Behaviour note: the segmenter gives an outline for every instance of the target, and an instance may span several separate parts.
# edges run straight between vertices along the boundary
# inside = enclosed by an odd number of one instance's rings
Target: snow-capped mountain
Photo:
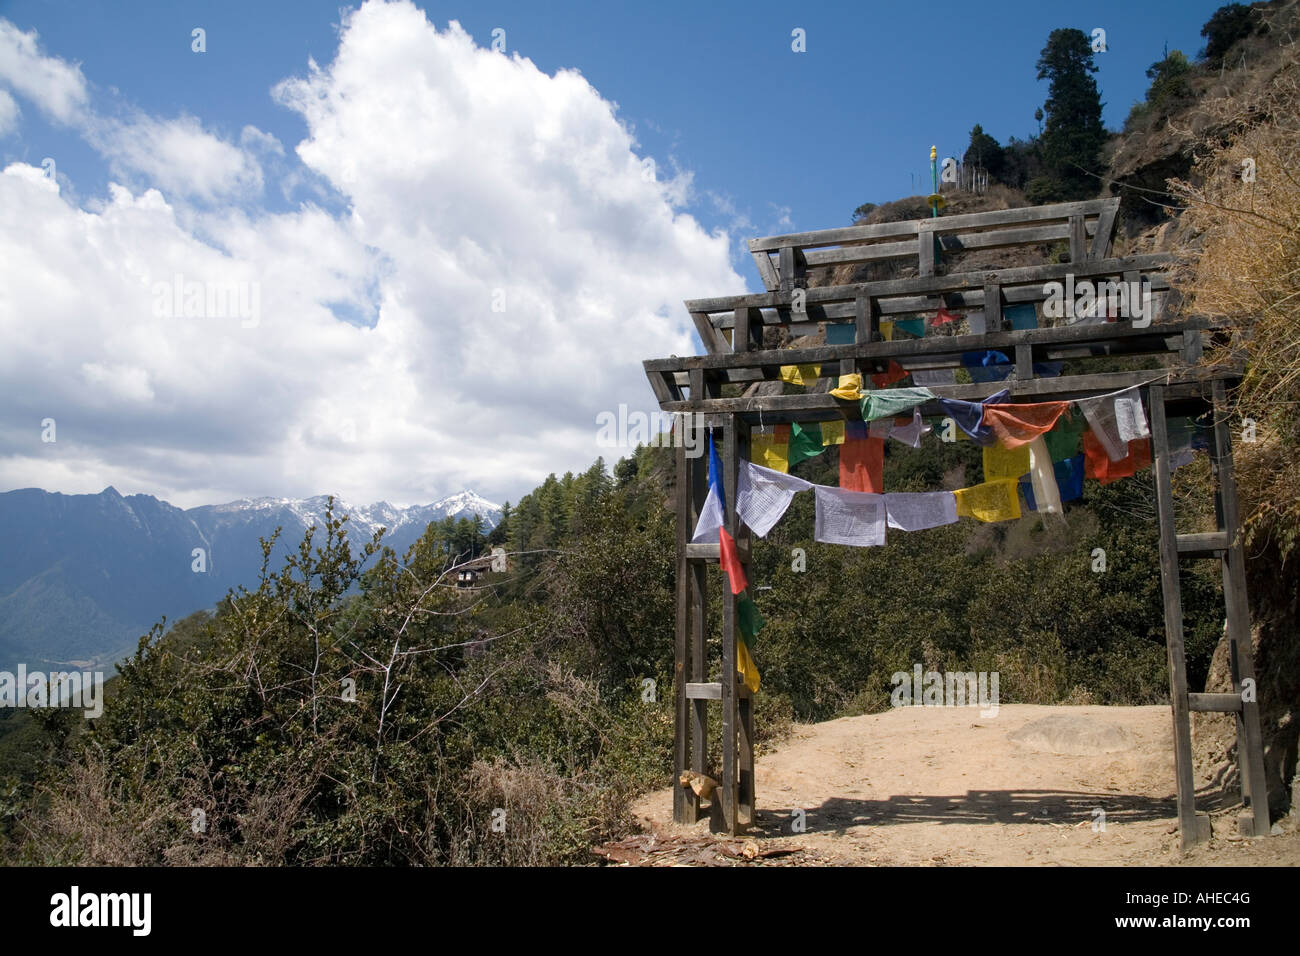
[[[299,542],[308,526],[322,526],[329,497],[247,499],[183,510],[149,495],[122,496],[111,487],[96,495],[63,495],[32,488],[0,493],[0,666],[19,661],[98,659],[130,648],[161,614],[172,620],[216,603],[231,587],[256,585],[261,560],[260,540],[282,529],[271,564],[274,569]],[[501,522],[501,507],[468,490],[425,505],[398,508],[384,501],[357,507],[335,497],[335,515],[348,515],[348,537],[355,547],[370,540],[379,527],[386,530],[381,542],[402,556],[433,521],[481,516],[485,533]]]
[[[335,515],[348,514],[350,529],[368,536],[380,528],[386,528],[386,538],[409,526],[416,525],[421,533],[429,523],[449,516],[455,519],[481,516],[485,531],[494,528],[501,520],[501,507],[469,489],[425,505],[398,507],[383,501],[357,507],[336,495],[334,505]],[[322,495],[304,499],[272,498],[241,499],[223,504],[190,509],[187,513],[202,512],[220,521],[238,520],[242,517],[278,515],[295,519],[303,528],[323,524],[328,505],[329,496]]]

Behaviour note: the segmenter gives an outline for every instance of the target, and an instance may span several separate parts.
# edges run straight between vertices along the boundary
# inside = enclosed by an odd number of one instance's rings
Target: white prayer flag
[[[1039,435],[1029,443],[1030,461],[1030,478],[1037,512],[1044,514],[1063,514],[1063,508],[1053,462],[1043,436]]]
[[[1125,442],[1148,437],[1150,433],[1140,397],[1116,397],[1115,402],[1115,418],[1120,439]]]
[[[1112,461],[1119,461],[1127,457],[1129,452],[1127,440],[1122,437],[1116,411],[1117,403],[1124,401],[1126,409],[1130,407],[1128,403],[1137,402],[1140,415],[1140,400],[1136,396],[1125,394],[1136,390],[1136,386],[1120,393],[1076,400],[1095,436],[1101,444]],[[1132,413],[1126,410],[1125,414],[1130,416],[1128,428],[1136,427]],[[1146,427],[1145,416],[1142,415],[1142,429]]]
[[[955,494],[947,492],[908,493],[885,493],[888,527],[906,531],[915,531],[955,523],[957,519]]]
[[[764,537],[785,513],[795,493],[814,487],[811,483],[794,476],[742,460],[738,473],[737,492],[737,515],[760,538]]]
[[[922,436],[928,433],[932,430],[930,426],[924,425],[919,408],[914,408],[911,422],[905,426],[893,425],[888,436],[914,448],[919,448]]]
[[[715,489],[711,486],[705,501],[701,509],[691,543],[715,543],[719,541],[718,533],[724,522],[723,505]]]
[[[814,485],[816,500],[815,540],[819,542],[858,546],[882,546],[885,542],[887,518],[884,495],[851,491],[838,488]]]

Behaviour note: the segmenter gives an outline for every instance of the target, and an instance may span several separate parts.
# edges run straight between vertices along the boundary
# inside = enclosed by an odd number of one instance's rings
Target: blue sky
[[[494,28],[505,29],[507,49],[530,59],[547,74],[566,68],[579,70],[633,128],[643,155],[690,170],[701,199],[690,209],[708,226],[749,222],[763,234],[780,230],[786,214],[797,231],[843,225],[859,202],[884,202],[910,193],[914,175],[926,174],[929,145],[938,144],[942,155],[961,155],[974,122],[1001,141],[1035,133],[1034,111],[1046,98],[1046,83],[1035,80],[1036,58],[1052,28],[1106,29],[1107,51],[1096,59],[1107,127],[1119,129],[1132,103],[1146,95],[1145,69],[1169,47],[1193,55],[1204,45],[1198,29],[1221,4],[1216,0],[1145,2],[1048,2],[810,3],[794,12],[787,3],[526,3],[418,3],[438,28],[456,19],[480,45],[490,45]],[[187,112],[231,133],[250,123],[291,145],[307,132],[301,119],[273,102],[268,92],[280,79],[303,70],[309,56],[326,63],[338,47],[339,2],[222,2],[90,4],[68,0],[20,0],[0,4],[0,13],[22,28],[37,28],[48,51],[80,62],[87,77],[148,112],[166,115]],[[68,156],[70,176],[87,192],[102,191],[108,179],[104,164],[74,138],[46,128],[19,145],[5,143],[5,160],[57,153]],[[207,31],[207,53],[192,53],[190,31],[198,25]],[[807,53],[791,52],[791,30],[806,30]],[[272,206],[290,201],[270,192],[263,198]]]
[[[1105,29],[1107,50],[1096,57],[1107,125],[1118,129],[1166,46],[1194,55],[1216,2],[976,3],[728,4],[487,3],[378,5],[351,16],[335,2],[88,3],[0,1],[0,158],[9,212],[0,211],[1,278],[0,329],[8,342],[12,389],[0,418],[0,488],[147,491],[189,505],[255,494],[304,495],[336,490],[357,499],[415,503],[471,485],[490,497],[515,499],[548,472],[583,468],[596,455],[594,415],[622,404],[653,408],[638,361],[695,347],[680,300],[759,287],[742,242],[755,235],[846,225],[855,206],[909,195],[934,142],[942,155],[960,155],[975,122],[1001,141],[1035,133],[1034,111],[1047,96],[1034,64],[1052,28]],[[206,283],[242,282],[258,291],[266,322],[158,324],[158,291],[177,276]],[[32,421],[59,413],[61,445],[32,446]],[[55,160],[57,191],[36,182],[45,157]],[[496,29],[503,30],[507,56],[486,59]],[[649,157],[658,175],[647,187],[633,173]],[[193,28],[205,30],[206,52],[191,51]],[[806,53],[791,50],[794,29],[806,31]],[[509,311],[483,306],[498,292]]]

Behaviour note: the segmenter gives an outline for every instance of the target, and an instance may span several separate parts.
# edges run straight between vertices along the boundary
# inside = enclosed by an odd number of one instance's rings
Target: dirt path
[[[790,739],[755,762],[759,815],[752,833],[762,848],[798,844],[811,860],[867,865],[1300,865],[1300,835],[1291,821],[1283,821],[1284,835],[1249,841],[1236,838],[1237,807],[1228,806],[1205,773],[1198,776],[1198,806],[1213,813],[1214,840],[1183,855],[1178,849],[1170,720],[1168,707],[1061,707],[1005,705],[991,718],[972,708],[915,707],[797,727]],[[663,790],[641,798],[633,809],[643,826],[663,839],[707,834],[708,821],[682,828],[671,823],[671,791]],[[793,830],[797,810],[804,812],[805,831]],[[1105,830],[1094,829],[1098,808],[1104,812]]]

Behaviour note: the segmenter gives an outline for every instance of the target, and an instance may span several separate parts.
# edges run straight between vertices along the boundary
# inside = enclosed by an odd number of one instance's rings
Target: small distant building
[[[492,570],[493,560],[493,555],[486,555],[461,564],[457,569],[457,588],[467,588],[476,586],[483,574]]]

